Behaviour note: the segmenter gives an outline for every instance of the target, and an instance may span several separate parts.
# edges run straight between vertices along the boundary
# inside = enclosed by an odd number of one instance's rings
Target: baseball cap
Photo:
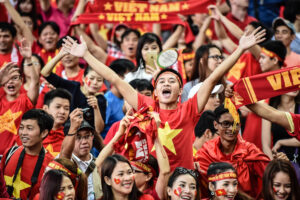
[[[288,27],[292,32],[294,35],[296,32],[296,30],[293,24],[289,21],[280,17],[278,17],[274,19],[272,25],[273,30],[275,31],[278,26],[282,26],[283,25]]]
[[[90,129],[94,134],[95,130],[94,127],[90,125],[87,121],[83,119],[83,120],[80,126],[77,130],[77,132],[83,129]],[[69,120],[65,123],[64,128],[64,135],[67,135],[69,131],[70,127],[70,122]]]
[[[189,90],[188,99],[193,97],[197,92],[201,86],[202,86],[203,82],[201,82],[192,87],[190,91]],[[218,84],[217,86],[216,84],[211,93],[212,94],[217,94],[221,93],[224,89],[224,86],[222,84]]]

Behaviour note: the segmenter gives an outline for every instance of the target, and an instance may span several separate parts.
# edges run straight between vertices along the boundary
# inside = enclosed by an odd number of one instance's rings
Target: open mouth
[[[8,91],[12,91],[11,92],[15,91],[15,86],[11,85],[8,85],[7,87]]]
[[[189,200],[193,198],[189,195],[181,195],[181,198],[179,199],[184,199]]]
[[[134,48],[133,47],[129,47],[128,50],[132,52],[134,51]]]
[[[162,93],[163,97],[168,98],[171,96],[171,90],[168,88],[164,89],[163,88]]]
[[[132,182],[126,182],[121,185],[126,188],[131,188],[132,184]]]
[[[22,144],[23,143],[25,143],[30,140],[29,139],[28,137],[21,137]]]

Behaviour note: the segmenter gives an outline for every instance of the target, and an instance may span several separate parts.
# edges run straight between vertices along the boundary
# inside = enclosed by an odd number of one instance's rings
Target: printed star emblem
[[[22,111],[17,112],[13,113],[9,108],[9,110],[5,112],[1,117],[0,115],[0,133],[1,133],[6,130],[14,134],[15,135],[17,135],[17,129],[15,124],[15,120],[22,114]]]
[[[229,72],[228,77],[232,76],[237,80],[239,80],[241,76],[241,71],[245,66],[246,64],[247,63],[238,61]]]
[[[102,20],[106,18],[105,17],[103,14],[101,14],[97,17]]]
[[[162,14],[161,17],[161,19],[167,19],[167,15],[166,14]]]
[[[60,152],[56,152],[53,150],[53,146],[54,145],[50,144],[46,147],[46,150],[54,157],[56,157],[59,153]]]
[[[21,167],[18,173],[14,183],[11,182],[13,182],[13,178],[14,175],[11,176],[13,177],[6,176],[4,176],[4,178],[7,186],[8,185],[13,186],[14,190],[13,192],[13,196],[16,198],[20,198],[20,192],[23,190],[31,187],[32,186],[26,183],[21,180],[21,171],[22,171]]]
[[[159,128],[158,131],[158,136],[163,146],[164,146],[170,151],[174,154],[176,155],[176,151],[174,146],[173,139],[174,138],[183,130],[181,129],[171,129],[167,121],[164,128]],[[153,147],[152,152],[154,149]]]
[[[186,3],[185,3],[182,5],[182,9],[185,10],[189,9],[189,5]]]
[[[111,3],[107,2],[108,3],[104,4],[104,10],[111,10],[113,5]]]

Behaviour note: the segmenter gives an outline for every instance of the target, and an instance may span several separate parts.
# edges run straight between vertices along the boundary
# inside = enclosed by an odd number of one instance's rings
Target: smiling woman
[[[275,159],[270,162],[266,168],[263,177],[263,195],[265,200],[294,200],[299,199],[300,193],[299,189],[299,185],[295,171],[294,167],[292,165],[289,161],[283,160],[278,159],[278,160]]]

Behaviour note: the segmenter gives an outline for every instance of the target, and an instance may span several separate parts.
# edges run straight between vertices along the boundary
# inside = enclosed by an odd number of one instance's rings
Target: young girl
[[[263,177],[263,194],[264,200],[294,200],[299,199],[300,195],[299,186],[294,168],[289,161],[279,159],[275,159],[270,162],[266,168]]]

